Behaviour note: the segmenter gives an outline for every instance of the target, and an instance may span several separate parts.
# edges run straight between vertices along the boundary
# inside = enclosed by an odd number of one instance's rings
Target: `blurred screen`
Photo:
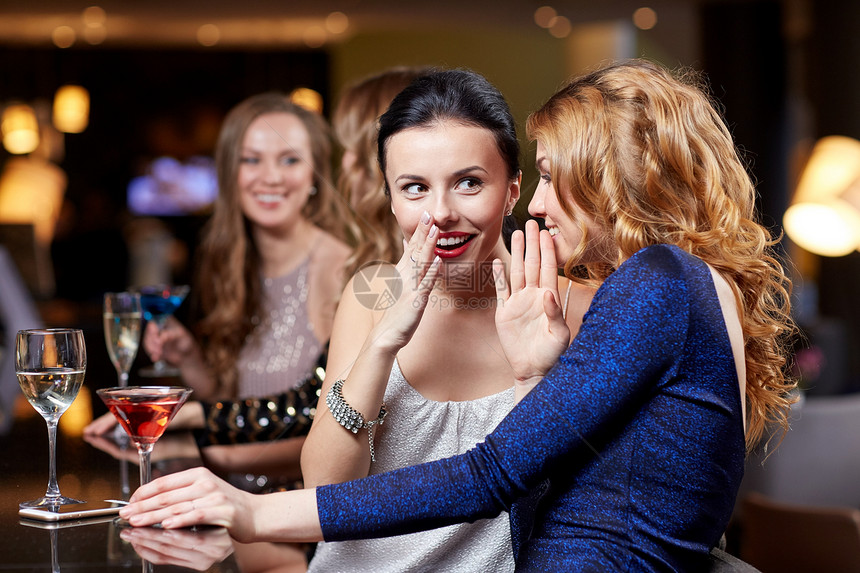
[[[127,190],[127,202],[129,210],[137,215],[172,216],[196,214],[207,210],[217,197],[218,190],[214,159],[209,157],[195,156],[183,162],[171,157],[160,157],[149,163],[146,173],[131,180]]]

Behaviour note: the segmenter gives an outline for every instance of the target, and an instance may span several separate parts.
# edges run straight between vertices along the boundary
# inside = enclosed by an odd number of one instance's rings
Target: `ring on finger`
[[[410,254],[410,260],[414,263],[418,263],[418,261],[416,258],[416,254],[417,253],[413,252],[411,253]]]

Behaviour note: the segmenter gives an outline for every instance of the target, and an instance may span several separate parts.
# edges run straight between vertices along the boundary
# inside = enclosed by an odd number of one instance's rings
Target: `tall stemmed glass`
[[[141,304],[144,318],[155,322],[159,329],[163,329],[168,317],[172,315],[182,303],[191,288],[186,285],[148,285],[139,288]],[[161,358],[149,368],[141,369],[140,374],[146,377],[157,377],[176,376],[179,372],[174,368],[167,365]]]
[[[127,387],[130,369],[138,351],[141,332],[142,312],[139,292],[125,292],[104,294],[103,305],[103,323],[106,346],[111,360],[117,371],[119,387]],[[130,492],[128,473],[128,461],[120,460],[120,485],[123,499],[128,499]],[[125,432],[119,427],[115,427],[115,438],[122,449],[128,447],[128,439]]]
[[[192,390],[187,388],[163,386],[132,387],[99,389],[97,393],[125,430],[137,447],[140,461],[140,485],[148,483],[151,477],[150,455],[155,443],[162,435],[171,419],[186,400]]]
[[[131,292],[120,292],[104,294],[103,315],[104,334],[107,349],[111,360],[117,371],[118,377],[118,386],[123,387],[128,386],[129,371],[138,351],[140,339],[142,314],[140,294]]]
[[[45,495],[38,499],[20,503],[20,507],[36,507],[83,503],[82,501],[62,496],[57,483],[56,472],[56,443],[58,420],[75,399],[83,382],[87,363],[85,343],[82,331],[78,329],[34,329],[18,331],[16,339],[16,352],[15,361],[17,377],[21,388],[30,403],[45,419],[48,427],[50,468],[48,485]]]

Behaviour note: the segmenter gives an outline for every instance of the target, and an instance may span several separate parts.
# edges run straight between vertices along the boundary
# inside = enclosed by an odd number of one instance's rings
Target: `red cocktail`
[[[191,392],[189,388],[153,386],[117,388],[98,389],[98,394],[128,434],[137,447],[140,457],[140,467],[141,485],[149,482],[151,477],[150,464],[150,454],[156,441],[160,438],[170,421]]]

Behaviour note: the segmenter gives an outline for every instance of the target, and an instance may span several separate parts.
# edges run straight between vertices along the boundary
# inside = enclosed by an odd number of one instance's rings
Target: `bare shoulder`
[[[335,267],[342,268],[352,251],[348,245],[336,237],[321,229],[318,229],[312,249],[312,260]]]
[[[343,286],[346,281],[345,270],[346,263],[351,251],[347,245],[323,230],[317,228],[313,238],[310,256],[309,280],[311,291],[308,301],[310,317],[316,334],[319,340],[329,340],[331,335],[339,300]]]
[[[337,295],[348,277],[345,276],[345,269],[347,261],[351,253],[351,248],[345,243],[327,232],[317,228],[311,249],[310,260],[312,281],[318,284],[331,284]]]

